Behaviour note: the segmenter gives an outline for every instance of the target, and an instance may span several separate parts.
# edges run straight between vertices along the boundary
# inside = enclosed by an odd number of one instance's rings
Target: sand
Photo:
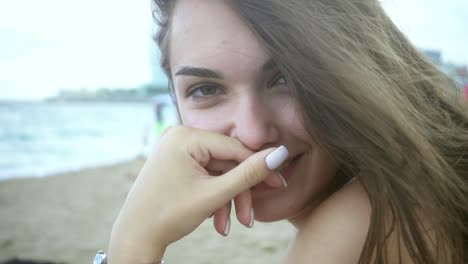
[[[134,180],[144,162],[141,158],[115,165],[93,168],[41,178],[34,178],[0,181],[0,262],[16,257],[33,260],[83,264],[92,263],[92,259],[98,249],[106,249],[112,225]],[[170,246],[166,252],[165,259],[169,264],[260,263],[279,263],[294,233],[293,229],[288,223],[280,222],[266,224],[256,223],[252,230],[242,226],[234,218],[229,237],[223,237],[217,234],[212,227],[212,220],[208,219],[193,233]]]

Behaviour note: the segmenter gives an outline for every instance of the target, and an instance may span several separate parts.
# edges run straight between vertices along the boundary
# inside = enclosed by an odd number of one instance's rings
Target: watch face
[[[102,251],[98,251],[98,252],[95,256],[93,262],[93,264],[105,264],[106,262],[106,256],[104,252]]]

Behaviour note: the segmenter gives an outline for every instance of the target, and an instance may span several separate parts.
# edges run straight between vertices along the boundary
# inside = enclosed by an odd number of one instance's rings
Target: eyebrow
[[[179,69],[175,74],[177,76],[183,75],[199,77],[206,78],[210,78],[223,79],[223,75],[220,72],[212,70],[205,68],[200,68],[184,66]]]
[[[188,76],[192,76],[204,78],[208,78],[223,79],[223,75],[221,72],[205,68],[196,67],[184,66],[183,65],[175,74],[175,76],[179,76],[183,75]],[[262,67],[262,71],[266,72],[271,70],[278,66],[277,65],[276,63],[273,59],[269,59],[268,61],[264,63]]]

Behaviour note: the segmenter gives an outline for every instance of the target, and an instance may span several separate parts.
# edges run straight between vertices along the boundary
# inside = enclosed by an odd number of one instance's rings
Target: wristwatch
[[[107,264],[107,256],[104,252],[103,250],[99,250],[95,256],[93,262],[93,264]]]
[[[99,250],[95,256],[93,262],[93,264],[107,264],[107,256],[104,252],[103,250]],[[150,264],[165,264],[164,260]]]

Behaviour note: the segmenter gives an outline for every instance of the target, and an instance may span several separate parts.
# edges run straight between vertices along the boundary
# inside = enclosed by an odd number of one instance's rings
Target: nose
[[[276,146],[279,141],[280,135],[278,123],[276,122],[274,110],[276,106],[273,106],[266,100],[257,95],[255,95],[246,93],[238,97],[237,105],[234,112],[232,114],[232,125],[229,132],[229,136],[236,138],[249,148],[253,150],[259,150]]]

